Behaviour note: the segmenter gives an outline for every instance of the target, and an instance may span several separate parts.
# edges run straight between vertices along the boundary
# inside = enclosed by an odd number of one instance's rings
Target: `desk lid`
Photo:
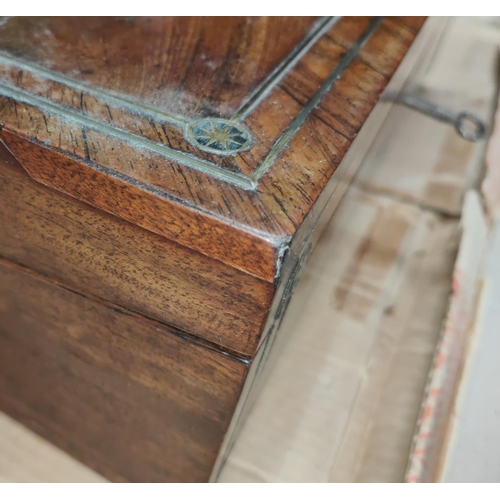
[[[424,18],[284,18],[129,17],[113,18],[6,18],[0,18],[0,114],[1,138],[33,178],[60,191],[266,281],[275,281],[283,254],[339,164],[420,29]]]

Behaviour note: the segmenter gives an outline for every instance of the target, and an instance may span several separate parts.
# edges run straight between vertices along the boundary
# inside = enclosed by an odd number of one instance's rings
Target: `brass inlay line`
[[[7,54],[0,52],[0,63],[15,67],[64,85],[78,91],[87,93],[95,97],[104,98],[120,106],[124,106],[137,113],[154,117],[160,120],[168,122],[182,127],[188,124],[190,121],[183,117],[160,111],[156,109],[128,99],[122,94],[115,93],[109,90],[93,87],[80,81],[56,72],[42,68],[37,65],[19,60]]]
[[[105,89],[93,87],[76,79],[68,77],[60,73],[49,70],[34,64],[17,59],[6,53],[0,51],[0,63],[13,66],[25,70],[74,89],[98,97],[105,98],[119,105],[124,105],[133,111],[152,116],[179,126],[189,125],[190,121],[184,117],[161,111],[129,99],[125,95]],[[333,26],[340,17],[327,17],[319,20],[304,39],[294,49],[270,74],[261,84],[247,102],[242,105],[230,119],[232,121],[241,121],[258,105],[276,83],[286,74],[323,34]]]
[[[167,157],[173,160],[221,179],[247,189],[255,188],[255,183],[249,178],[221,168],[217,165],[184,152],[176,150],[165,145],[157,143],[135,134],[106,124],[87,117],[76,112],[65,108],[48,100],[17,89],[12,88],[0,83],[0,93],[4,96],[33,106],[39,109],[58,114],[62,114],[67,117],[83,126],[109,135]]]
[[[298,62],[309,50],[327,31],[333,27],[340,18],[340,16],[323,18],[317,22],[306,38],[299,44],[295,48],[270,74],[254,92],[252,96],[233,114],[230,121],[240,121],[247,117],[262,101],[277,84]]]
[[[281,153],[291,139],[307,118],[312,111],[320,102],[324,96],[341,76],[344,71],[358,54],[359,50],[377,28],[381,22],[383,18],[379,17],[372,21],[366,30],[351,48],[345,54],[335,69],[330,74],[321,86],[317,92],[302,109],[287,129],[274,144],[272,148],[253,173],[250,178],[256,182],[261,178]]]
[[[383,18],[380,17],[371,22],[367,29],[346,53],[315,94],[301,110],[283,134],[279,137],[265,157],[250,176],[237,174],[209,161],[201,159],[193,155],[145,138],[130,131],[103,123],[56,103],[44,97],[0,83],[0,92],[7,97],[18,100],[47,111],[67,116],[81,125],[113,136],[164,156],[187,166],[246,189],[255,189],[260,178],[264,175],[311,113],[357,55],[360,49],[378,27]],[[131,110],[167,121],[185,130],[189,122],[184,118],[167,114],[133,102],[109,92],[98,90],[80,82],[51,71],[18,60],[10,56],[0,53],[0,62],[11,65],[30,72],[36,73],[47,78],[92,95],[103,96],[115,103],[126,106]],[[271,89],[287,71],[292,68],[319,38],[336,23],[339,17],[323,19],[310,37],[305,39],[299,50],[292,52],[264,83],[259,90],[236,114],[232,121],[244,118],[258,105]]]

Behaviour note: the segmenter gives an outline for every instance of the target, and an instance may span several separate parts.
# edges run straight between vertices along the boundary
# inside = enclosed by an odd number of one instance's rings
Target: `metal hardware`
[[[190,124],[187,128],[187,138],[192,144],[205,151],[218,154],[235,154],[241,151],[248,149],[251,143],[251,139],[249,133],[240,125],[228,120],[213,118],[202,119]]]
[[[431,102],[416,94],[410,93],[402,93],[390,92],[382,95],[382,100],[401,104],[443,122],[452,124],[459,135],[467,140],[476,142],[484,138],[486,131],[486,127],[483,121],[473,114],[466,111],[456,112],[446,107]]]

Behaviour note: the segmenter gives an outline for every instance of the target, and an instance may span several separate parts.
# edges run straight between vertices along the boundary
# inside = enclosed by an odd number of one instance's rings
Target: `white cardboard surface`
[[[446,309],[451,270],[457,242],[457,221],[447,220],[420,208],[352,188],[323,235],[304,272],[282,327],[282,338],[271,358],[272,372],[221,474],[220,481],[391,481],[402,480],[415,423],[440,324]]]
[[[4,414],[0,412],[0,482],[102,482],[106,480],[96,473]]]
[[[358,176],[357,183],[375,192],[386,194],[445,213],[459,217],[465,192],[478,184],[483,172],[478,166],[482,163],[486,145],[485,141],[474,143],[465,141],[457,135],[453,127],[399,105],[392,110],[384,129],[373,145]],[[500,32],[485,22],[464,18],[451,18],[446,32],[428,70],[414,85],[414,90],[430,101],[457,110],[466,110],[474,113],[489,124],[493,114],[497,97],[497,60]]]
[[[475,312],[475,306],[478,283],[487,242],[488,230],[478,193],[470,190],[466,197],[462,219],[462,236],[458,255],[453,274],[453,295],[437,348],[423,406],[406,477],[408,482],[428,482],[437,480],[443,446],[444,447],[455,395],[463,364],[469,331]]]
[[[500,482],[500,383],[500,306],[500,219],[495,223],[490,241],[477,317],[471,337],[472,342],[467,357],[467,362],[450,422],[449,443],[444,453],[444,464],[439,478],[440,482]]]

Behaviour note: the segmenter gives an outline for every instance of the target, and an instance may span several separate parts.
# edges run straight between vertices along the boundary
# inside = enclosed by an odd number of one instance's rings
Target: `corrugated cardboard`
[[[495,127],[488,144],[486,160],[487,172],[482,188],[487,212],[483,213],[477,192],[470,193],[466,201],[463,218],[465,227],[455,271],[454,295],[435,361],[408,472],[408,481],[424,481],[432,479],[443,482],[500,482],[500,390],[498,384],[500,373],[499,353],[500,295],[500,185],[500,111],[497,111]],[[492,230],[488,231],[487,221],[491,222]]]
[[[457,222],[412,205],[365,193],[353,187],[322,237],[305,270],[283,324],[282,345],[278,345],[270,360],[273,370],[222,472],[221,481],[325,481],[402,480],[405,464],[399,460],[407,455],[440,323],[446,309],[451,269],[456,248]]]
[[[482,184],[482,191],[486,204],[488,213],[492,219],[499,216],[500,212],[500,101],[497,110],[494,127],[488,146],[486,157],[486,166],[487,170],[485,178]]]
[[[440,459],[445,442],[458,382],[463,365],[470,326],[475,313],[475,303],[480,273],[487,242],[488,229],[483,214],[478,193],[471,190],[466,198],[462,220],[463,232],[459,251],[453,274],[453,295],[436,353],[416,436],[407,473],[407,482],[422,482],[437,481]]]
[[[384,128],[372,147],[357,180],[359,184],[374,192],[386,194],[455,216],[460,216],[464,194],[468,189],[477,185],[483,173],[481,166],[486,145],[485,141],[474,143],[462,140],[451,126],[401,106],[392,111]],[[496,32],[498,38],[493,37],[495,30],[483,22],[474,22],[469,19],[453,18],[450,23],[437,52],[427,72],[414,85],[415,91],[430,101],[458,111],[465,110],[472,112],[489,124],[494,111],[497,93],[497,41],[500,37],[500,30]]]
[[[486,212],[482,210],[479,192],[469,192],[463,211],[464,232],[454,273],[454,293],[434,362],[407,473],[407,480],[411,482],[434,481],[451,482],[491,482],[500,480],[500,425],[498,378],[500,374],[498,334],[500,293],[500,269],[498,262],[500,246],[500,107],[498,105],[494,127],[487,145],[486,160],[486,176],[481,185]],[[487,26],[482,35],[482,40],[490,40],[498,54],[500,44],[500,29]]]
[[[490,239],[483,274],[480,280],[481,291],[476,318],[471,334],[471,343],[467,352],[466,362],[448,427],[446,446],[442,453],[442,464],[438,471],[438,480],[442,482],[500,482],[500,384],[500,329],[500,219],[496,219]]]

